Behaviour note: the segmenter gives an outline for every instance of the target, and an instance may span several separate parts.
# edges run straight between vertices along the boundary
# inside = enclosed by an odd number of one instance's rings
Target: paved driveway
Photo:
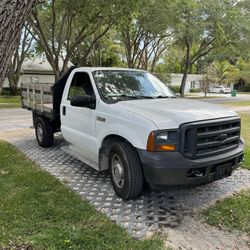
[[[109,175],[106,173],[98,173],[83,163],[64,152],[61,148],[65,143],[60,134],[56,137],[55,144],[52,148],[46,149],[39,147],[35,141],[34,130],[29,128],[31,124],[31,115],[25,111],[17,110],[5,111],[7,110],[0,110],[1,128],[2,131],[10,134],[5,138],[18,148],[31,159],[41,166],[41,168],[49,172],[78,194],[83,198],[88,200],[97,210],[103,212],[112,220],[126,229],[133,237],[140,238],[156,232],[166,233],[169,235],[168,242],[172,246],[182,249],[224,249],[224,246],[229,246],[228,249],[248,249],[245,236],[227,233],[212,227],[204,225],[196,215],[197,212],[218,200],[234,193],[243,188],[250,187],[250,171],[239,169],[229,178],[194,188],[170,189],[161,192],[157,192],[146,190],[140,198],[125,202],[116,195],[111,187]],[[15,133],[15,131],[23,131],[24,129],[27,133]],[[14,136],[10,136],[13,131]]]

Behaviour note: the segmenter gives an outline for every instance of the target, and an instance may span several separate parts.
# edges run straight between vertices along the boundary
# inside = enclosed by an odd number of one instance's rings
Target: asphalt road
[[[197,95],[193,95],[196,97],[197,96],[201,96],[200,101],[205,101],[205,102],[217,104],[231,102],[246,101],[250,101],[250,94],[239,94],[235,97],[231,97],[231,95],[229,94],[208,94],[208,96],[212,96],[217,97],[219,98],[202,98],[201,94]]]
[[[30,128],[32,125],[32,113],[29,111],[24,109],[18,108],[20,109],[0,109],[0,131],[17,130],[15,129],[26,128]]]

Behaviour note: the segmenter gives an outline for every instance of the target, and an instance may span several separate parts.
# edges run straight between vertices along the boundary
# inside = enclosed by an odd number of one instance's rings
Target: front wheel
[[[54,137],[52,125],[50,121],[48,119],[39,117],[40,118],[37,118],[35,125],[36,138],[38,143],[41,147],[50,147],[52,146],[54,141]]]
[[[125,200],[132,199],[137,197],[141,194],[143,187],[143,175],[140,161],[136,151],[131,145],[125,142],[117,142],[112,145],[109,156],[109,168],[111,177],[111,181],[114,189],[118,196]]]

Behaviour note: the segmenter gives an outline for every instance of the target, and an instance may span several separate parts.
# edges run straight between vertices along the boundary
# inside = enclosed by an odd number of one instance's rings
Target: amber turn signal
[[[157,147],[157,151],[175,151],[177,149],[176,145],[158,145]]]

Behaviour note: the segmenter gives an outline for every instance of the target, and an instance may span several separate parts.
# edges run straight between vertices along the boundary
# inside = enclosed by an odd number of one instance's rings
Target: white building
[[[191,89],[200,88],[200,82],[202,78],[202,75],[200,74],[188,74],[185,88],[185,92],[189,92],[190,90]],[[171,81],[170,85],[173,86],[181,86],[181,82],[182,80],[183,74],[170,74],[171,76]]]
[[[21,75],[19,80],[18,87],[20,87],[21,83],[54,83],[55,79],[53,71],[51,66],[47,60],[41,59],[35,59],[33,60],[28,60],[23,63],[21,71]],[[9,83],[7,78],[6,78],[3,85],[4,89],[9,87]],[[59,62],[59,68],[63,67],[62,66],[62,62]],[[69,67],[73,65],[72,63],[69,63],[68,66]]]

